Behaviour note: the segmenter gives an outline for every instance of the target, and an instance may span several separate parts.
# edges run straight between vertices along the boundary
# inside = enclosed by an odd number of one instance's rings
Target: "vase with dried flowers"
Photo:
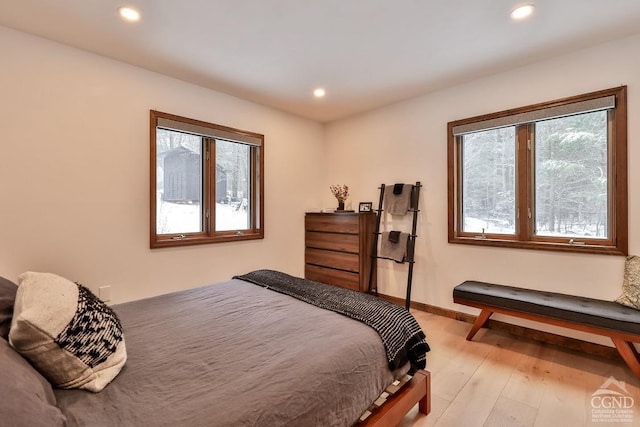
[[[330,190],[334,196],[338,201],[338,206],[337,210],[344,210],[344,201],[348,198],[349,194],[349,187],[346,185],[330,185]]]

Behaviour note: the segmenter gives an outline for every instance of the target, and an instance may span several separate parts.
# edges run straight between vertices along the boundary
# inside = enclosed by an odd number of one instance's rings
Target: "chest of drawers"
[[[368,288],[371,263],[371,255],[376,219],[376,212],[364,213],[307,213],[305,217],[305,278],[358,291],[366,292]],[[372,284],[372,290],[376,288],[374,280]]]

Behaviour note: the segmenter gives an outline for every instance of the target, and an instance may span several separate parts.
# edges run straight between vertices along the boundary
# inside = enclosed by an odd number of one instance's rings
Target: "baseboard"
[[[506,332],[513,335],[561,347],[570,350],[597,356],[613,360],[622,360],[619,354],[615,348],[602,345],[564,336],[490,319],[485,325],[487,328]],[[453,310],[417,302],[411,302],[410,306],[414,309],[438,315],[473,324],[477,318],[475,316]],[[379,294],[380,297],[393,303],[403,306],[405,305],[405,299],[382,294]]]

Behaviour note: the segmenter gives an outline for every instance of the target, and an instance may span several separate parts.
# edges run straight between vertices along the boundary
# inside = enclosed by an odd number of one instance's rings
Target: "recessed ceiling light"
[[[122,19],[127,21],[130,22],[135,22],[139,21],[140,17],[140,13],[135,9],[131,7],[123,6],[118,9],[120,15]]]
[[[313,92],[313,93],[316,98],[320,98],[324,97],[326,93],[324,88],[316,88]]]
[[[510,15],[512,19],[516,20],[520,20],[524,19],[528,17],[533,13],[534,9],[534,5],[530,4],[526,4],[518,7],[513,10]]]

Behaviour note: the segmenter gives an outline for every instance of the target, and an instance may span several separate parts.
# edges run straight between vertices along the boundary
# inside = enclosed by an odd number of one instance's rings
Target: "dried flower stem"
[[[330,185],[330,189],[332,193],[336,198],[338,201],[344,203],[344,201],[348,198],[349,194],[349,187],[346,185]]]

